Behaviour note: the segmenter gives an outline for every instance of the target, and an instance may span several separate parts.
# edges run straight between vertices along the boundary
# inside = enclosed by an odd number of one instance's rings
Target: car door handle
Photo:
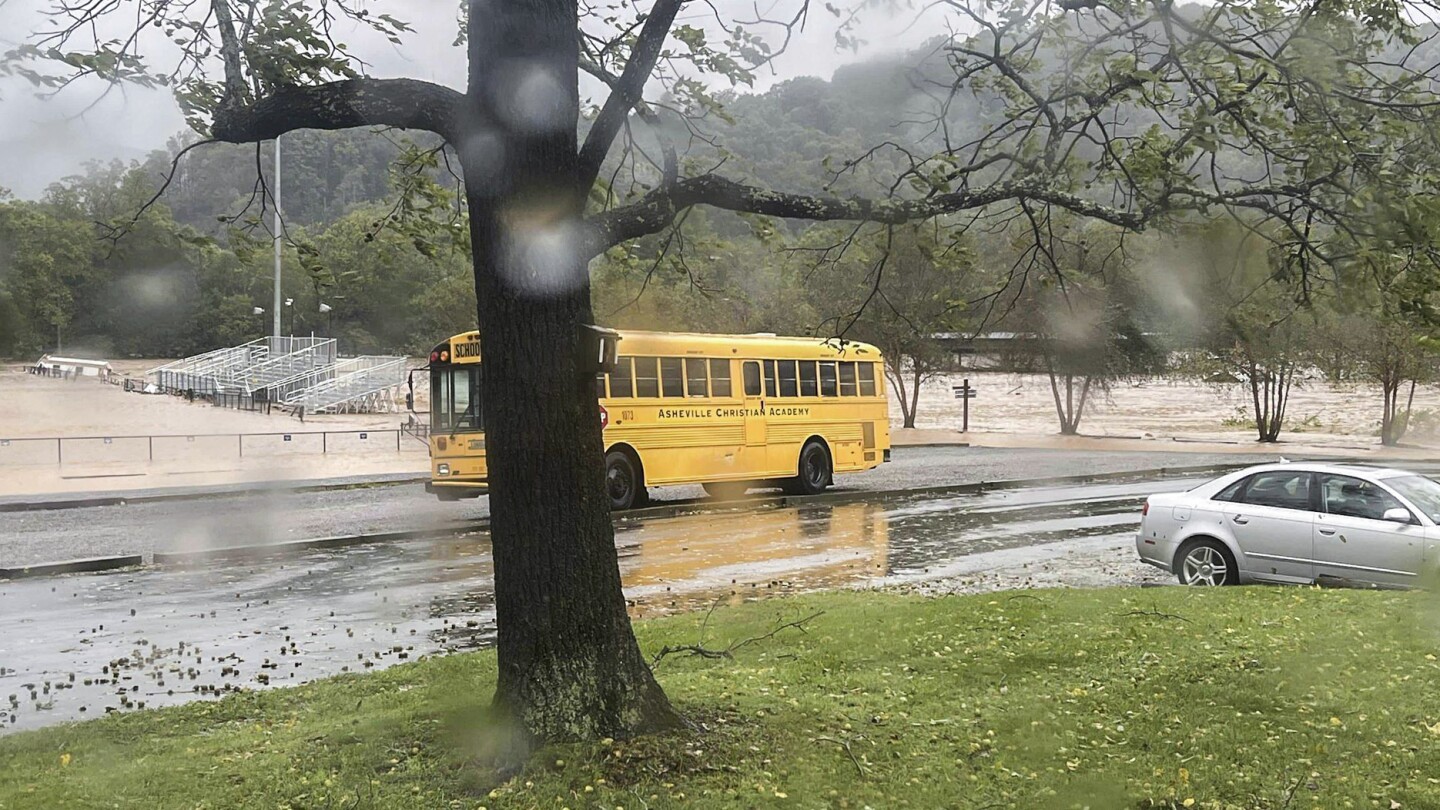
[[[1319,534],[1327,536],[1332,536],[1336,534],[1336,530],[1324,529],[1319,529]]]
[[[1234,523],[1243,525],[1248,523],[1249,519],[1241,515],[1235,515],[1231,517]]]

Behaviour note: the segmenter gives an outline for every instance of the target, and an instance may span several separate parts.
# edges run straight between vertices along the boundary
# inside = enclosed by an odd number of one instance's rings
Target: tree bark
[[[912,358],[912,388],[910,394],[910,406],[905,416],[905,427],[914,429],[918,412],[918,401],[921,387],[924,380],[925,374],[918,359]]]
[[[1044,355],[1047,373],[1052,391],[1052,395],[1060,425],[1060,435],[1074,435],[1075,429],[1070,420],[1070,414],[1066,406],[1066,399],[1070,397],[1070,385],[1071,377],[1066,374],[1066,397],[1062,398],[1052,358],[1047,350]]]
[[[888,353],[888,357],[885,367],[885,373],[890,382],[902,412],[903,426],[909,428],[914,427],[914,416],[909,404],[910,400],[907,391],[903,370],[900,366],[900,356],[896,353]]]
[[[1395,421],[1398,404],[1398,382],[1387,374],[1382,376],[1382,396],[1383,402],[1381,432],[1382,446],[1392,446],[1398,442],[1398,438],[1394,436]]]
[[[574,0],[470,0],[470,88],[463,132],[455,145],[464,166],[473,245],[479,321],[486,371],[484,378],[499,670],[495,709],[511,733],[503,756],[522,757],[538,742],[630,735],[671,727],[681,723],[643,659],[626,612],[608,503],[603,487],[603,443],[593,375],[582,372],[578,342],[581,326],[592,321],[587,261],[576,240],[585,195],[578,178],[576,6]]]

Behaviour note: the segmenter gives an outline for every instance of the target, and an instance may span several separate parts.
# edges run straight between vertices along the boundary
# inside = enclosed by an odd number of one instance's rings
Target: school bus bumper
[[[425,492],[432,494],[437,494],[442,491],[452,493],[458,490],[464,491],[468,494],[481,494],[488,491],[488,483],[482,480],[450,480],[448,481],[429,481],[425,483]]]

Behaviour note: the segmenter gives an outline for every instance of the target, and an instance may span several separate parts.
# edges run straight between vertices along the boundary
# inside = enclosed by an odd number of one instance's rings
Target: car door
[[[1314,474],[1304,470],[1273,470],[1255,474],[1246,480],[1230,502],[1220,504],[1224,524],[1232,534],[1244,557],[1237,561],[1244,574],[1263,579],[1286,581],[1310,581],[1314,578],[1312,554],[1315,514],[1313,496]]]
[[[1424,529],[1407,507],[1378,484],[1349,476],[1325,474],[1320,476],[1320,490],[1323,512],[1316,517],[1313,545],[1316,577],[1331,577],[1387,585],[1415,585],[1422,562],[1425,539]],[[1399,508],[1411,516],[1409,523],[1382,520],[1385,511]]]

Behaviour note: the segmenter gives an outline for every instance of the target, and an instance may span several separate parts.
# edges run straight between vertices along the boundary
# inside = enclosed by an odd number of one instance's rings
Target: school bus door
[[[744,361],[743,366],[744,404],[744,426],[747,462],[747,466],[764,463],[766,456],[767,433],[760,363],[756,361]]]

